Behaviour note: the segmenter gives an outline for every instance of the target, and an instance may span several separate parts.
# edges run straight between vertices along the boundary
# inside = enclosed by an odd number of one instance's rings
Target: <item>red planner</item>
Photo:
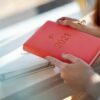
[[[44,57],[48,56],[52,56],[57,58],[63,61],[66,61],[60,56],[64,53],[67,54],[71,54],[82,59],[89,64],[93,64],[93,62],[97,59],[100,54],[100,38],[95,37],[86,33],[80,31],[76,29],[66,26],[60,25],[56,23],[51,21],[47,21],[44,25],[37,30],[35,34],[26,41],[23,46],[24,50],[28,51],[29,52],[44,58]]]

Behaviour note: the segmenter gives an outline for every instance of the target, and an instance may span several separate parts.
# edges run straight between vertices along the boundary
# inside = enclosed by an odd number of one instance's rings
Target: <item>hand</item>
[[[78,19],[76,19],[68,17],[62,17],[58,19],[57,22],[57,23],[62,24],[62,22],[66,20],[67,22],[67,20],[72,21],[78,21]]]
[[[85,20],[79,21],[79,20],[67,17],[63,17],[59,19],[58,18],[57,23],[65,26],[69,26],[76,29],[89,34],[93,35],[97,37],[100,37],[100,28],[94,25],[84,25],[86,24]]]
[[[64,82],[74,90],[77,91],[85,91],[87,85],[92,76],[95,73],[89,65],[82,60],[76,57],[69,54],[63,54],[62,58],[63,56],[63,58],[72,62],[71,64],[65,63],[53,57],[46,57],[46,59],[56,66],[60,68],[61,69],[61,73],[60,74],[62,79],[63,77],[64,81]]]
[[[82,24],[79,20],[67,17],[63,17],[59,19],[58,18],[57,23],[65,26],[69,26],[73,28],[77,29],[81,31],[85,31],[86,30],[87,32],[86,27],[86,26]],[[85,22],[86,21],[82,22],[85,23]]]

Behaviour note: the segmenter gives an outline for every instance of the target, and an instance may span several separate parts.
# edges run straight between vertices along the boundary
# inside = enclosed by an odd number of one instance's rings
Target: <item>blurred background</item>
[[[37,15],[48,11],[52,9],[54,9],[58,7],[62,6],[71,2],[76,1],[79,5],[81,9],[81,13],[84,14],[86,14],[87,11],[90,11],[86,8],[88,7],[89,9],[92,8],[93,4],[93,2],[96,0],[0,0],[0,28],[2,28],[9,25],[13,24],[20,21],[25,20],[31,17],[33,17]],[[65,9],[66,14],[67,13],[67,9]],[[74,7],[70,8],[73,9],[73,8]]]

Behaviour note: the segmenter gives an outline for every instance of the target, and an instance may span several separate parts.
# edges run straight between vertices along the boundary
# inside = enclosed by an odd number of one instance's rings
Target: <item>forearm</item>
[[[98,74],[94,74],[90,79],[90,80],[87,84],[86,91],[97,100],[100,100],[100,76]]]
[[[81,31],[88,33],[97,37],[100,37],[100,28],[95,26],[84,25],[79,27]],[[81,27],[82,27],[82,28],[81,29]]]
[[[94,24],[93,20],[93,16],[94,12],[93,10],[92,12],[80,19],[81,20],[85,20],[86,22],[86,24],[82,26],[84,27],[82,28],[81,28],[83,32],[85,32],[95,36],[100,37],[100,27],[98,27]]]

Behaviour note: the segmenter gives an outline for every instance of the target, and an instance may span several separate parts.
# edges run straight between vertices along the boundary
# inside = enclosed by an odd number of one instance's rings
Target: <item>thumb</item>
[[[67,60],[72,61],[70,62],[75,63],[78,58],[70,54],[62,54],[62,57]]]

